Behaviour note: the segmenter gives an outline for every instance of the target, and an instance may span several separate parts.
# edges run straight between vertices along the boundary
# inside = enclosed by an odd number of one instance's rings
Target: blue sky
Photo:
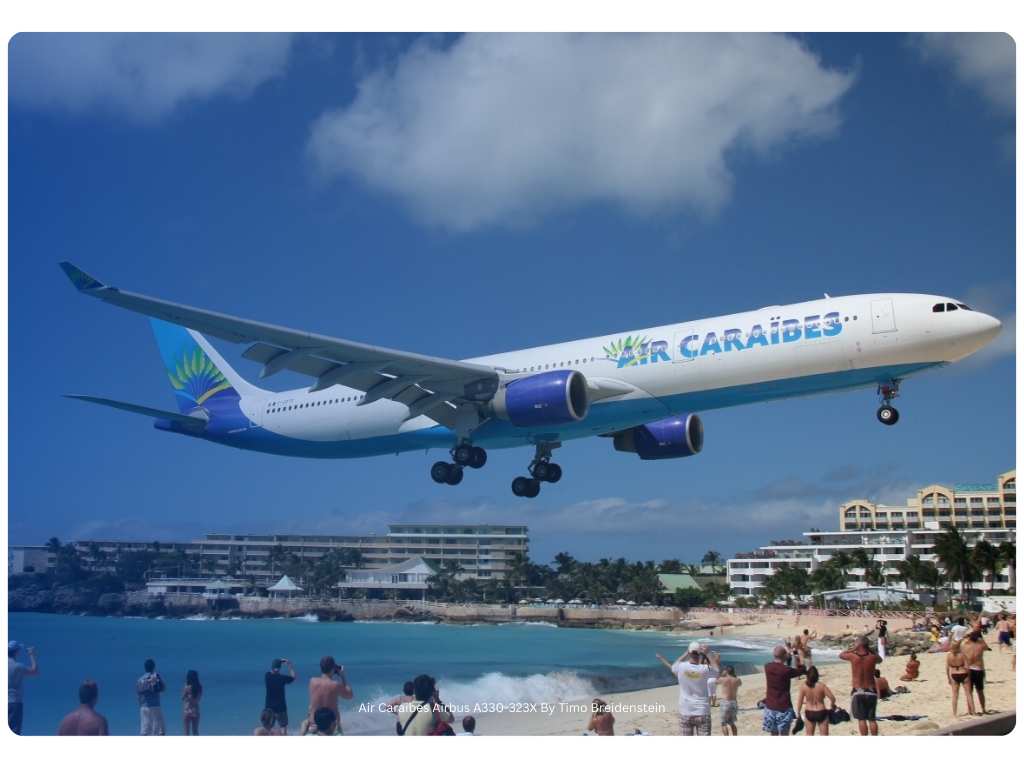
[[[928,483],[990,482],[1015,465],[1015,45],[1009,36],[880,34],[599,36],[277,35],[227,36],[21,35],[8,45],[9,541],[32,545],[57,537],[189,540],[211,532],[385,533],[388,522],[525,523],[538,563],[565,549],[578,558],[699,559],[709,548],[730,555],[814,528],[834,529],[840,503],[853,497],[900,504]],[[645,463],[597,439],[566,444],[556,455],[566,477],[535,500],[513,498],[508,486],[532,458],[528,449],[492,452],[487,466],[454,488],[433,484],[426,473],[440,453],[329,462],[248,454],[155,431],[146,418],[60,398],[78,392],[171,409],[173,401],[147,319],[77,295],[56,265],[64,258],[127,290],[295,328],[448,358],[462,358],[832,295],[888,291],[950,294],[1004,320],[1003,333],[987,350],[950,368],[904,382],[897,427],[879,425],[873,391],[704,413],[706,448],[697,458]],[[238,358],[244,348],[216,344],[242,374],[254,379],[259,367]],[[283,374],[265,383],[281,389],[309,383]]]

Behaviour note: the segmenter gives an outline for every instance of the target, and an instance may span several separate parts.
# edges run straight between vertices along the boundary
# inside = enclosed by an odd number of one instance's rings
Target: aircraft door
[[[700,346],[699,341],[699,337],[695,328],[689,328],[680,330],[675,333],[672,355],[673,363],[687,363],[681,370],[692,370],[696,362]]]
[[[251,407],[250,416],[250,426],[255,427],[263,427],[263,415],[266,409],[267,400],[265,398],[255,402]]]
[[[895,318],[894,317],[892,299],[878,299],[871,301],[872,329],[874,334],[892,332],[896,330]]]

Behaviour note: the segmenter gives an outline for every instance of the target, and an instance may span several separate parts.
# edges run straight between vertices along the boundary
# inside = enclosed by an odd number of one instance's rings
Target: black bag
[[[836,725],[845,722],[851,721],[850,713],[840,707],[837,707],[829,711],[829,719],[830,725]]]

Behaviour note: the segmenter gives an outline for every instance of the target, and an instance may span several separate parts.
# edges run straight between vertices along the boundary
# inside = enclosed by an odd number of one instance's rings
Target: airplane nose
[[[994,317],[977,311],[976,316],[976,322],[979,339],[982,345],[986,344],[995,338],[1000,333],[1002,326],[1001,321]]]

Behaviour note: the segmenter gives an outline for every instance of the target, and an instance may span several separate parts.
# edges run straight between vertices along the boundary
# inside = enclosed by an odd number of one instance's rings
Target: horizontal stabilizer
[[[68,394],[63,397],[81,400],[147,416],[179,423],[188,428],[201,431],[208,424],[208,418],[186,415],[175,412],[152,408],[109,399],[82,395]]]

